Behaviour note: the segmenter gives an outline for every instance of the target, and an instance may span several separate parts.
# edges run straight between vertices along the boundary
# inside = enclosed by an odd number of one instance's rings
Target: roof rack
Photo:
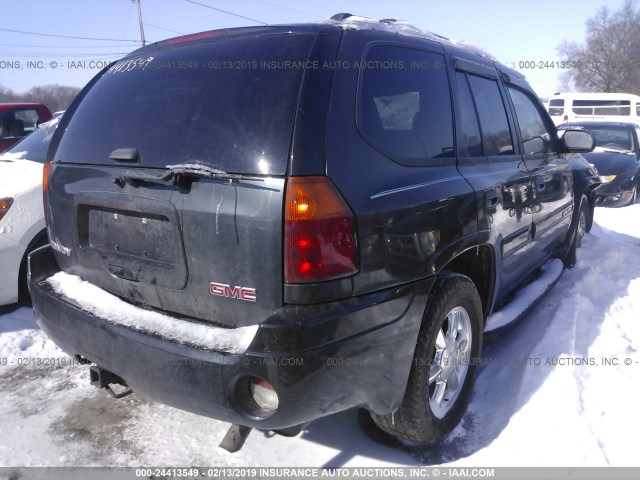
[[[425,31],[402,19],[388,18],[378,20],[349,13],[337,13],[324,22],[337,24],[341,27],[347,29],[370,29],[381,30],[393,33],[429,39],[440,43],[454,46],[476,54],[481,57],[496,60],[493,56],[487,52],[463,41],[456,41],[440,35]]]

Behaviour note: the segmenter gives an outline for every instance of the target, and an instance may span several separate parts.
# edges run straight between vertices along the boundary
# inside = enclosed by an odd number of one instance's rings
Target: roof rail
[[[352,14],[348,13],[339,13],[330,17],[331,20],[337,21],[341,21],[353,16]]]

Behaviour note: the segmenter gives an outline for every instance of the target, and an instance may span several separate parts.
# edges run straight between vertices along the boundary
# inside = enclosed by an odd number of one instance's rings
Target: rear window
[[[203,44],[171,46],[148,51],[136,58],[125,59],[112,66],[86,95],[74,115],[56,153],[55,161],[96,164],[122,164],[108,158],[112,151],[121,148],[136,148],[141,156],[138,166],[161,167],[182,163],[202,163],[230,173],[281,175],[286,172],[289,147],[300,83],[315,34],[290,34],[220,38]]]

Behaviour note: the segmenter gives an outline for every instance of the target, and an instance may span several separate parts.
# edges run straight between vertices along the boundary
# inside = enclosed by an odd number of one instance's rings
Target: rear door
[[[303,69],[279,67],[281,60],[306,60],[316,34],[309,32],[292,35],[290,29],[268,28],[229,33],[215,33],[212,39],[191,41],[184,39],[150,48],[112,65],[92,87],[62,129],[66,130],[57,147],[49,187],[51,241],[61,267],[129,301],[228,326],[257,324],[282,304],[282,218],[285,181],[291,137]],[[210,171],[210,175],[171,174],[169,165]]]
[[[478,225],[482,242],[495,245],[497,268],[497,294],[502,294],[514,287],[531,268],[528,259],[531,238],[532,214],[528,206],[530,202],[530,176],[525,163],[516,151],[516,142],[498,81],[498,73],[491,64],[484,65],[459,58],[454,59],[457,101],[459,169],[475,190],[478,215]]]

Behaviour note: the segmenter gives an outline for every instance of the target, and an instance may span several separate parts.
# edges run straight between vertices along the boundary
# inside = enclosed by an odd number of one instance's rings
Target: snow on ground
[[[634,438],[640,428],[640,418],[637,414],[640,334],[640,204],[620,209],[597,209],[594,230],[586,236],[575,268],[564,272],[555,286],[529,313],[515,324],[485,336],[484,359],[469,409],[458,427],[438,446],[428,449],[403,445],[389,446],[377,443],[360,431],[357,412],[345,412],[312,422],[297,438],[285,438],[253,430],[242,451],[232,455],[216,447],[228,427],[223,423],[164,406],[135,395],[117,401],[89,385],[87,367],[73,364],[37,327],[28,308],[0,307],[0,466],[165,466],[188,465],[267,466],[363,466],[439,464],[454,466],[546,466],[639,465]]]

